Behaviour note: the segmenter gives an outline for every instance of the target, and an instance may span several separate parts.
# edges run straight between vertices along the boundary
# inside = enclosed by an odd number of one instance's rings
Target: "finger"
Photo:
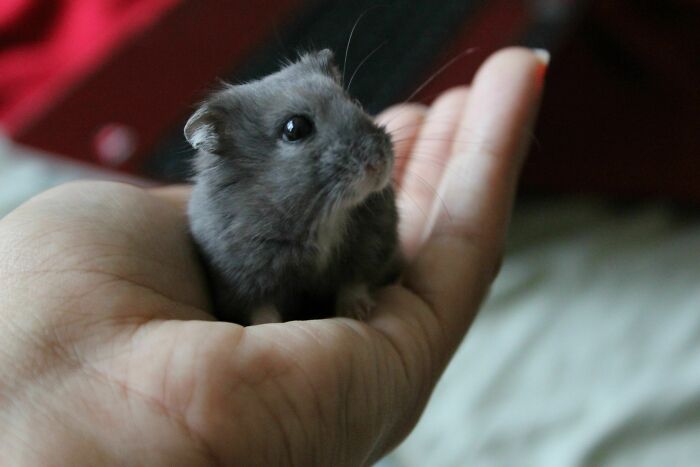
[[[426,112],[426,106],[419,104],[401,104],[387,109],[377,116],[376,120],[379,125],[383,126],[392,139],[395,159],[394,176],[396,182],[401,185],[405,165],[425,116]]]
[[[492,57],[482,68],[475,80],[474,87],[479,86],[459,124],[453,155],[439,190],[442,205],[435,202],[431,210],[432,220],[426,227],[424,234],[428,238],[435,230],[438,234],[451,232],[463,237],[481,238],[492,247],[499,247],[504,236],[521,163],[529,143],[542,88],[542,81],[546,67],[539,56],[529,50],[515,48],[506,50]]]
[[[513,48],[496,53],[482,66],[475,79],[467,108],[460,122],[453,154],[440,185],[439,194],[447,209],[443,209],[435,202],[432,209],[433,221],[427,232],[427,242],[407,276],[410,286],[430,304],[445,329],[449,329],[456,341],[460,340],[473,318],[471,311],[476,309],[494,276],[507,226],[521,162],[528,144],[541,94],[546,62],[530,49]],[[462,144],[462,135],[468,135],[473,144]]]
[[[436,197],[438,184],[445,169],[456,137],[457,124],[464,110],[468,92],[467,87],[456,87],[442,94],[429,109],[406,164],[405,173],[398,198],[399,211],[404,214],[400,228],[404,253],[409,259],[414,256],[423,232],[422,228],[429,219],[431,207]]]
[[[186,212],[186,208],[191,192],[191,185],[179,184],[181,185],[171,185],[149,189],[147,191],[151,194],[181,210]]]

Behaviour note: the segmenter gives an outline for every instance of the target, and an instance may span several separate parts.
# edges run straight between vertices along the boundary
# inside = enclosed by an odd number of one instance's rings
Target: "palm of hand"
[[[13,375],[19,385],[40,381],[31,397],[42,399],[46,410],[25,422],[30,425],[44,418],[63,420],[65,437],[53,448],[49,437],[45,452],[89,452],[91,463],[118,463],[127,448],[130,456],[146,465],[284,465],[350,465],[371,463],[399,442],[412,427],[447,361],[464,334],[495,271],[517,172],[517,153],[522,152],[523,129],[530,124],[538,96],[537,61],[527,52],[510,50],[491,60],[470,92],[463,88],[443,96],[429,111],[407,106],[389,111],[381,119],[402,135],[396,151],[404,190],[402,239],[413,259],[402,284],[381,290],[374,316],[368,323],[339,318],[248,327],[214,321],[209,313],[203,276],[188,237],[183,207],[188,190],[147,191],[119,184],[76,184],[41,195],[5,219],[0,230],[0,251],[10,251],[0,278],[42,285],[36,290],[24,285],[9,304],[31,304],[15,314],[3,313],[2,322],[16,321],[14,336],[42,336],[40,343],[33,339],[16,340],[23,354],[37,354],[38,366],[15,365]],[[507,67],[517,70],[509,95],[495,95],[493,82]],[[500,99],[510,112],[475,124],[475,116]],[[448,179],[443,173],[466,175],[470,191]],[[426,192],[425,183],[441,188],[437,204],[432,190]],[[420,160],[426,152],[442,160],[442,164]],[[477,145],[466,147],[459,141],[476,141]]]

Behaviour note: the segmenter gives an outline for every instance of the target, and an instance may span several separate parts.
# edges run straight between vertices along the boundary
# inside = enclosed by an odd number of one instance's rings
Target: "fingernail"
[[[534,48],[532,50],[534,54],[540,61],[544,66],[548,66],[548,65],[550,61],[550,53],[548,50],[541,48]]]

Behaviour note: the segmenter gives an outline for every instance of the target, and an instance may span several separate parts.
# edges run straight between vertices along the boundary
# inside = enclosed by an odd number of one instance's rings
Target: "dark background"
[[[0,123],[15,140],[54,153],[165,181],[186,180],[191,152],[181,136],[183,124],[195,104],[222,79],[239,82],[275,71],[282,59],[294,57],[298,51],[326,47],[333,49],[342,67],[350,32],[359,18],[347,55],[346,80],[356,73],[350,90],[372,113],[403,100],[420,88],[414,99],[428,103],[447,87],[468,82],[479,64],[492,52],[509,44],[548,48],[553,53],[543,105],[523,183],[525,191],[541,193],[603,193],[618,198],[668,198],[697,204],[700,195],[700,5],[690,0],[644,0],[609,1],[539,0],[387,1],[271,0],[256,2],[200,0],[147,0],[159,12],[133,16],[144,25],[126,34],[81,73],[75,73],[58,92],[47,93],[43,101],[3,110],[13,89],[9,80],[0,80]],[[0,7],[0,76],[12,53],[50,47],[71,13],[87,6],[76,0],[37,1],[16,0],[14,13],[10,6]],[[132,0],[101,0],[113,15],[139,4]],[[113,24],[107,16],[102,30],[108,31]],[[454,59],[440,74],[433,74]]]

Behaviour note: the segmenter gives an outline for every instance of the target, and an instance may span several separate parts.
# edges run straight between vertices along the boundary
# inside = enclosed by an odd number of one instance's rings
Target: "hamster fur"
[[[398,219],[391,179],[394,159],[390,136],[345,92],[330,49],[306,54],[280,70],[257,81],[228,86],[210,96],[185,124],[185,137],[196,150],[194,186],[188,209],[191,231],[209,274],[216,316],[245,325],[260,320],[263,313],[272,313],[282,320],[309,319],[338,315],[364,317],[373,306],[370,292],[397,279],[400,269],[397,228]]]

